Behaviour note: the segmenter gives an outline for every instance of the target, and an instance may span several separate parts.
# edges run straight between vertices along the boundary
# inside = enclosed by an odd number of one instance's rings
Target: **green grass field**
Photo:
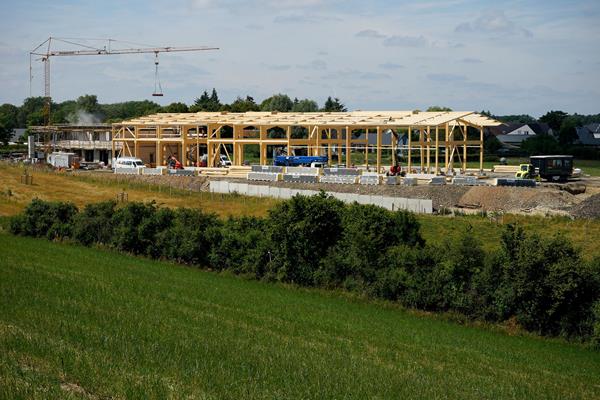
[[[408,312],[389,304],[378,304],[339,293],[297,289],[263,283],[92,249],[0,234],[0,398],[189,398],[200,399],[225,398],[423,398],[477,399],[490,398],[596,399],[600,397],[600,353],[562,341],[510,335],[498,329],[462,325]]]

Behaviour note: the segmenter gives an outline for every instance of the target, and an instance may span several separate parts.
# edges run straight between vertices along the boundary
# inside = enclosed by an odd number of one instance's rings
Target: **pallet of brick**
[[[513,165],[494,165],[493,168],[493,172],[500,173],[509,173],[513,174],[519,171],[519,166]]]
[[[479,184],[476,176],[457,176],[452,178],[452,183],[453,185],[466,186],[474,186]]]
[[[140,173],[141,168],[115,168],[115,173],[118,174],[135,175],[139,175]]]
[[[142,170],[142,174],[145,175],[163,175],[165,168],[145,168]]]
[[[402,184],[406,186],[416,186],[418,183],[418,181],[416,177],[406,177],[402,179]]]
[[[344,184],[355,184],[357,180],[357,176],[343,175],[338,176],[334,175],[324,175],[320,177],[320,181],[321,183]]]
[[[177,169],[168,169],[168,175],[175,176],[194,176],[196,175],[196,171],[195,170]]]
[[[315,176],[320,174],[320,168],[304,167],[286,167],[286,174],[303,175],[311,175]]]
[[[246,175],[248,180],[259,181],[279,181],[281,176],[282,175],[278,173],[264,172],[250,172]]]
[[[379,185],[380,181],[380,176],[377,174],[364,174],[360,176],[359,183],[362,185]]]
[[[258,165],[252,165],[251,167],[251,171],[254,172],[259,172],[278,173],[283,173],[284,171],[284,167],[282,166],[259,165]]]
[[[399,177],[397,176],[385,176],[384,179],[385,184],[388,185],[398,185],[400,181]]]
[[[505,178],[497,178],[496,181],[496,185],[499,186],[503,186],[526,187],[535,187],[536,185],[536,181],[532,179],[527,179]]]
[[[352,176],[356,176],[360,175],[361,171],[359,169],[353,168],[337,168],[331,167],[333,168],[324,168],[323,170],[323,174],[326,175],[333,175]]]
[[[283,181],[285,182],[306,183],[318,183],[318,176],[316,175],[294,174],[296,173],[289,174],[291,173],[285,173],[287,174],[283,174]]]
[[[446,180],[445,176],[435,176],[430,179],[428,183],[430,185],[438,186],[441,185],[446,185]]]

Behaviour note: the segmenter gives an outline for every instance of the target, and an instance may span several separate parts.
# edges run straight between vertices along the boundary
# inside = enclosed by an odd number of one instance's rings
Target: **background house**
[[[552,135],[553,133],[552,129],[546,123],[509,123],[487,128],[489,134],[493,135],[502,143],[503,147],[511,149],[519,148],[523,141],[531,137],[538,135],[548,134]]]
[[[577,127],[576,130],[578,138],[576,139],[575,144],[586,146],[600,146],[600,123],[592,123],[581,127]]]

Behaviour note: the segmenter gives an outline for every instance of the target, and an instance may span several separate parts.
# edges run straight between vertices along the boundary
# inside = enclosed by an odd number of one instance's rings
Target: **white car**
[[[115,158],[113,165],[113,169],[120,168],[134,168],[143,167],[145,166],[144,162],[140,159],[135,157],[120,157],[116,159]]]

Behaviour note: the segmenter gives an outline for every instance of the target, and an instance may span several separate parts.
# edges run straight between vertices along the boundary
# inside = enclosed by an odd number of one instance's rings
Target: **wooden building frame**
[[[411,170],[436,174],[454,172],[455,160],[459,163],[461,172],[466,172],[468,148],[476,148],[479,157],[479,170],[483,170],[484,126],[499,126],[499,122],[474,112],[366,111],[347,112],[282,113],[278,112],[252,112],[240,113],[218,112],[178,113],[160,113],[112,124],[113,151],[120,149],[122,156],[141,156],[141,147],[154,149],[154,160],[144,159],[148,164],[165,165],[170,152],[178,154],[185,166],[197,166],[201,154],[206,154],[207,167],[218,166],[221,153],[229,158],[233,165],[242,165],[244,161],[244,146],[249,145],[259,145],[260,165],[266,165],[268,161],[267,148],[272,146],[283,149],[288,155],[301,148],[306,155],[327,155],[329,165],[353,166],[352,151],[363,151],[365,155],[365,164],[369,165],[368,152],[376,152],[375,169],[379,172],[383,172],[382,152],[391,151],[391,164],[398,163],[397,153],[406,154],[406,161],[402,164]],[[383,135],[391,135],[390,143],[383,145]],[[374,145],[368,140],[375,135]]]

